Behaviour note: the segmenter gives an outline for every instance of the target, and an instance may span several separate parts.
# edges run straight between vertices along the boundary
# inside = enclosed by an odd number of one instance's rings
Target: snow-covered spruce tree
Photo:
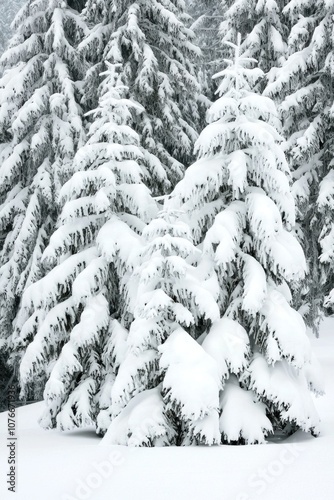
[[[162,194],[171,189],[182,177],[184,169],[192,157],[193,145],[197,137],[200,98],[195,66],[200,50],[193,44],[194,34],[182,22],[184,15],[184,2],[180,0],[165,1],[153,0],[142,0],[135,2],[128,0],[88,0],[84,14],[88,24],[93,26],[91,33],[82,45],[81,49],[91,63],[91,67],[87,74],[85,90],[86,99],[92,105],[96,99],[96,93],[101,71],[104,72],[104,60],[123,64],[123,82],[129,89],[131,98],[140,103],[145,111],[134,126],[141,139],[142,146],[158,158],[167,174],[167,178],[164,186],[152,185],[153,193]]]
[[[211,264],[202,258],[201,251],[194,246],[189,227],[180,220],[178,213],[164,211],[142,231],[145,242],[140,253],[139,265],[135,269],[129,285],[135,292],[131,294],[134,319],[127,332],[115,319],[112,326],[113,334],[107,346],[105,357],[113,360],[114,365],[112,369],[116,376],[103,391],[105,395],[105,406],[98,418],[98,430],[102,435],[107,431],[104,441],[113,444],[147,446],[179,444],[212,444],[220,442],[218,417],[220,374],[214,359],[201,348],[199,340],[206,327],[219,319],[218,296],[218,281]]]
[[[38,0],[27,2],[17,15],[14,26],[17,31],[0,61],[5,71],[0,83],[0,324],[1,347],[10,349],[13,325],[20,306],[20,298],[26,287],[41,277],[43,270],[40,263],[42,253],[54,227],[57,215],[55,199],[68,167],[78,147],[83,143],[84,137],[80,99],[80,83],[84,75],[85,67],[77,52],[77,47],[85,32],[85,27],[77,12],[63,0]]]
[[[291,306],[290,284],[303,278],[306,270],[305,258],[301,247],[291,231],[295,222],[295,206],[289,183],[289,170],[281,145],[282,138],[277,131],[279,123],[274,103],[269,98],[252,93],[253,86],[263,74],[258,68],[248,69],[247,65],[253,61],[240,55],[240,45],[230,44],[236,53],[234,62],[215,77],[223,78],[219,88],[220,97],[212,106],[208,114],[209,124],[202,132],[196,144],[199,160],[190,167],[172,195],[172,204],[183,208],[196,228],[195,237],[201,244],[205,256],[213,259],[221,290],[219,302],[222,317],[212,324],[202,342],[202,348],[217,361],[224,387],[220,394],[220,431],[224,442],[247,443],[263,442],[267,434],[278,429],[290,432],[298,428],[318,434],[318,419],[309,389],[321,393],[321,387],[302,316]],[[219,204],[226,206],[214,217]]]
[[[61,187],[59,199],[61,210],[57,228],[43,254],[43,261],[51,268],[47,275],[27,288],[23,294],[21,312],[16,322],[15,337],[16,349],[24,351],[20,367],[21,384],[24,390],[32,379],[45,375],[48,379],[44,392],[46,408],[40,423],[47,428],[57,426],[62,429],[84,426],[95,421],[99,405],[98,391],[101,383],[112,376],[112,372],[104,368],[110,361],[104,346],[111,334],[110,317],[121,314],[127,298],[123,290],[127,277],[133,268],[143,226],[157,214],[157,207],[145,183],[162,183],[161,172],[157,167],[158,161],[139,145],[140,139],[131,127],[135,114],[145,112],[141,106],[128,98],[128,90],[121,82],[122,71],[114,65],[107,65],[108,69],[99,88],[100,100],[98,107],[92,114],[93,120],[89,130],[87,143],[79,149],[71,164],[71,178]],[[125,326],[129,320],[125,311],[123,317]]]
[[[224,21],[221,23],[220,30],[223,41],[232,41],[236,43],[238,32],[242,37],[242,46],[245,56],[257,59],[259,68],[266,73],[274,66],[280,66],[285,59],[286,51],[286,40],[288,31],[284,21],[282,10],[289,0],[223,0],[222,5],[222,9],[224,13]],[[229,53],[228,48],[225,52]]]
[[[281,68],[273,68],[268,75],[268,82],[265,94],[281,103],[280,110],[287,142],[286,152],[293,178],[293,193],[299,210],[297,218],[301,228],[301,234],[310,270],[307,281],[299,302],[307,305],[304,312],[307,323],[317,331],[319,315],[322,308],[324,296],[331,290],[334,277],[333,254],[332,250],[334,206],[332,173],[334,148],[333,131],[333,21],[334,7],[332,2],[325,1],[313,2],[309,0],[303,2],[289,1],[283,11],[290,28],[288,47],[289,56]]]

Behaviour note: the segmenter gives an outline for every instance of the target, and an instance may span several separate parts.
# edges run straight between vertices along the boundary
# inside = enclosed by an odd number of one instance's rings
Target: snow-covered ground
[[[326,395],[315,402],[322,420],[320,438],[314,438],[300,431],[286,441],[254,446],[237,446],[169,448],[127,448],[119,446],[108,447],[101,445],[101,439],[95,436],[94,429],[69,433],[42,430],[36,422],[44,403],[35,404],[17,410],[17,470],[16,494],[7,491],[6,476],[9,470],[7,440],[7,413],[0,414],[0,499],[31,500],[231,500],[334,500],[334,318],[323,323],[320,339],[312,338],[313,346],[322,366],[326,382]]]

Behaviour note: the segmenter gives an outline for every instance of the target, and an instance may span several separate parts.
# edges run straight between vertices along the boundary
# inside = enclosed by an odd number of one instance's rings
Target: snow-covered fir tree
[[[220,441],[218,418],[220,375],[214,359],[201,348],[198,339],[208,326],[219,318],[218,297],[218,282],[212,266],[203,259],[200,250],[194,246],[189,227],[179,219],[178,214],[171,211],[164,211],[143,230],[144,243],[140,255],[139,262],[128,285],[133,291],[129,301],[132,306],[134,319],[127,331],[116,319],[112,327],[113,333],[105,355],[115,363],[111,370],[115,376],[110,379],[107,389],[103,388],[105,409],[101,411],[98,421],[98,431],[103,434],[107,431],[105,441],[112,444],[148,446],[178,444],[214,444]]]
[[[83,143],[84,135],[82,120],[80,84],[84,75],[85,66],[76,49],[86,32],[84,23],[80,20],[78,12],[72,9],[66,1],[60,0],[27,2],[16,17],[15,24],[16,33],[1,59],[1,64],[5,71],[0,83],[0,275],[0,327],[1,347],[11,349],[11,334],[23,290],[42,276],[41,256],[55,223],[57,215],[55,199],[77,148]]]
[[[257,59],[259,68],[266,73],[274,66],[280,66],[285,59],[286,55],[286,40],[288,31],[282,11],[288,0],[223,0],[222,7],[224,14],[224,20],[220,26],[220,30],[223,41],[232,41],[236,43],[238,33],[242,35],[243,48],[245,56]],[[227,54],[230,51],[226,49]]]
[[[325,0],[315,2],[307,1],[288,1],[283,13],[290,28],[287,48],[289,56],[281,68],[273,68],[268,75],[268,83],[264,94],[281,103],[280,111],[287,140],[286,153],[294,179],[293,192],[298,208],[298,221],[300,225],[300,236],[304,246],[310,270],[306,284],[302,290],[299,302],[309,325],[317,331],[319,315],[322,308],[324,298],[331,290],[334,277],[333,252],[334,231],[333,226],[334,213],[333,156],[334,152],[333,127],[333,22],[334,4]],[[327,305],[331,305],[332,299],[328,297]]]
[[[212,106],[208,114],[209,125],[202,132],[196,144],[198,161],[190,167],[172,195],[172,204],[185,210],[193,226],[196,241],[200,243],[205,256],[213,260],[218,278],[220,293],[218,301],[221,317],[208,328],[201,347],[216,360],[224,387],[220,393],[220,431],[224,442],[263,442],[267,434],[278,429],[290,432],[299,428],[317,435],[319,422],[309,390],[321,392],[316,361],[312,354],[303,319],[292,306],[289,285],[300,281],[305,275],[306,263],[303,251],[292,231],[295,223],[295,206],[289,182],[290,174],[281,144],[278,115],[274,102],[267,97],[253,93],[252,89],[263,73],[258,68],[250,69],[248,65],[255,61],[240,55],[240,45],[229,44],[235,51],[235,60],[215,77],[222,79],[219,89],[220,97]]]
[[[157,213],[157,204],[151,196],[147,184],[161,183],[163,174],[158,160],[140,145],[140,138],[131,126],[145,111],[139,104],[128,98],[129,90],[121,83],[122,70],[117,65],[107,64],[108,68],[99,89],[100,99],[97,109],[91,112],[93,120],[89,130],[87,143],[79,149],[72,162],[70,179],[61,187],[59,198],[61,209],[58,226],[43,254],[43,262],[48,263],[50,270],[44,277],[26,289],[23,295],[21,312],[16,323],[15,339],[16,349],[24,351],[20,367],[21,383],[24,389],[32,379],[45,374],[49,378],[45,390],[46,409],[42,421],[42,426],[66,429],[95,422],[99,404],[98,392],[101,381],[105,383],[112,373],[105,369],[104,362],[109,367],[110,359],[103,352],[111,334],[110,318],[122,313],[123,306],[126,302],[126,295],[123,290],[129,273],[133,271],[142,229]],[[126,325],[129,313],[125,310],[123,317]]]
[[[124,65],[123,82],[129,89],[131,98],[140,103],[145,110],[140,119],[134,126],[141,139],[142,146],[158,158],[167,174],[165,186],[153,186],[154,191],[162,194],[172,188],[182,177],[184,169],[192,157],[193,145],[197,137],[200,99],[199,86],[197,81],[195,64],[200,54],[199,48],[194,44],[194,33],[184,25],[184,4],[182,0],[163,1],[142,0],[138,2],[118,0],[88,0],[84,14],[88,24],[93,26],[90,34],[80,48],[92,65],[87,74],[85,90],[86,100],[94,104],[97,96],[96,91],[101,73],[104,69],[104,60]]]

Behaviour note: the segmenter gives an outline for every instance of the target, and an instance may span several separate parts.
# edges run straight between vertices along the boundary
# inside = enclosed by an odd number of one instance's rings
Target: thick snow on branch
[[[102,441],[103,445],[153,446],[163,446],[168,444],[173,441],[174,433],[169,424],[164,414],[164,405],[160,390],[160,386],[156,388],[144,391],[134,397],[127,406],[111,423]]]
[[[309,363],[311,358],[311,348],[309,339],[306,333],[306,327],[302,318],[299,313],[290,306],[283,295],[278,290],[270,290],[263,307],[260,312],[264,319],[263,325],[267,330],[269,334],[267,342],[267,358],[270,363],[274,363],[279,359],[285,359],[298,369]],[[279,358],[276,357],[279,353]]]
[[[265,438],[269,433],[273,432],[272,424],[266,415],[266,405],[258,401],[253,391],[242,389],[235,377],[230,377],[225,386],[221,396],[221,403],[222,413],[220,417],[220,431],[227,442],[239,442],[241,438],[246,444],[256,444],[265,442]]]
[[[222,318],[212,324],[209,332],[202,343],[202,348],[216,360],[220,372],[221,380],[227,378],[230,372],[238,375],[247,367],[250,350],[249,339],[245,330],[238,322],[228,318]]]
[[[307,432],[311,431],[315,434],[319,434],[319,419],[309,390],[307,381],[303,371],[299,372],[285,361],[281,361],[270,367],[265,359],[260,354],[256,354],[248,369],[249,371],[249,381],[250,387],[259,397],[272,402],[281,414],[281,418],[285,421],[295,422],[302,429]]]
[[[219,402],[218,395],[221,384],[219,371],[215,362],[196,341],[193,340],[183,329],[179,328],[173,332],[164,344],[158,348],[162,354],[160,361],[160,367],[165,373],[163,384],[164,399],[169,410],[178,410],[181,416],[185,421],[201,419],[217,410],[219,406]]]

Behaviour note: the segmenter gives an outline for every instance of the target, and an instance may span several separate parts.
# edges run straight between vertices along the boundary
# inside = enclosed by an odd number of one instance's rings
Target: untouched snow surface
[[[0,414],[0,499],[32,500],[236,500],[334,500],[334,319],[328,319],[323,323],[320,339],[310,338],[324,372],[326,383],[326,395],[315,400],[321,419],[321,437],[314,438],[300,431],[285,441],[253,446],[229,446],[170,448],[128,448],[120,446],[104,447],[92,429],[64,433],[42,430],[37,423],[37,418],[42,412],[43,402],[17,410],[17,446],[16,493],[7,491],[6,476],[9,470],[7,440],[7,412]]]

